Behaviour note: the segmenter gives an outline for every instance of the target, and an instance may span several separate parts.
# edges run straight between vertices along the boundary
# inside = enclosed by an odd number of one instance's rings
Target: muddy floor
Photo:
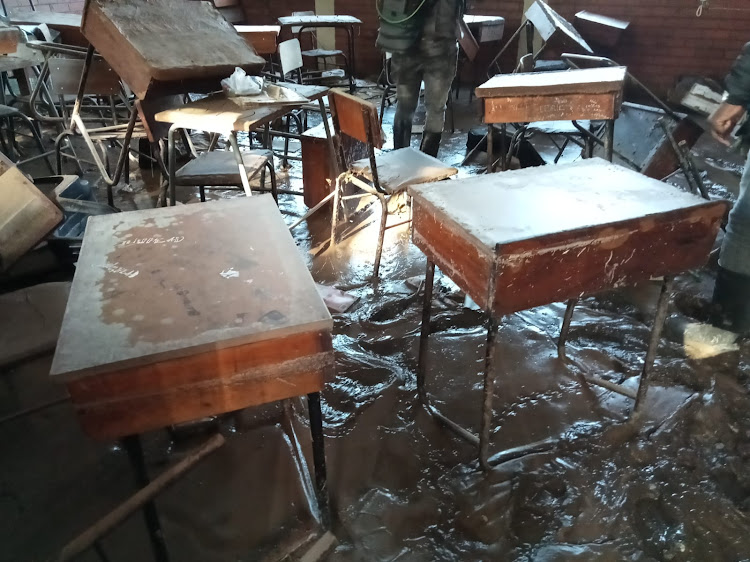
[[[661,342],[644,418],[637,426],[626,423],[632,401],[582,381],[580,367],[631,388],[636,388],[659,287],[657,283],[583,299],[574,316],[567,352],[576,365],[558,358],[556,340],[565,306],[558,303],[505,317],[498,339],[493,453],[544,439],[557,441],[552,451],[528,455],[483,473],[478,467],[475,450],[446,431],[418,403],[415,380],[425,258],[411,243],[406,226],[387,231],[380,284],[369,284],[377,227],[371,223],[333,249],[317,250],[327,235],[327,218],[321,215],[293,231],[318,283],[338,286],[359,298],[348,312],[334,315],[337,375],[322,395],[330,484],[339,546],[326,558],[331,561],[530,560],[750,561],[750,346],[703,361],[687,358],[679,335],[668,332]],[[172,432],[160,431],[144,436],[149,469],[155,476],[218,428],[228,442],[160,496],[157,505],[172,558],[179,561],[279,560],[287,547],[318,529],[308,469],[309,443],[306,408],[300,400],[286,404],[251,409]],[[116,443],[94,443],[81,432],[68,403],[0,425],[0,561],[44,560],[136,489],[126,456]],[[476,432],[479,424],[485,330],[481,313],[464,306],[464,297],[451,281],[438,273],[430,343],[428,385],[440,409]],[[0,417],[65,394],[47,380],[51,354],[20,363],[0,374]],[[713,196],[731,197],[740,177],[739,156],[727,153],[704,137],[695,150]],[[149,544],[141,516],[135,515],[100,543],[111,560],[150,560]],[[679,277],[671,310],[675,314],[700,316],[711,296],[712,266]],[[153,187],[136,173],[129,187],[115,193],[122,210],[154,206]],[[465,152],[466,126],[445,139],[440,157],[449,164],[460,164]],[[298,162],[278,174],[282,188],[301,190],[301,169]],[[282,196],[281,209],[290,224],[306,211],[299,197]],[[457,125],[476,119],[476,105],[457,105]],[[479,172],[482,159],[461,169],[461,176]],[[179,193],[181,202],[195,203],[198,194],[186,190]],[[210,197],[237,197],[237,192],[219,191]],[[98,560],[93,551],[79,559]],[[571,150],[563,160],[578,158]]]

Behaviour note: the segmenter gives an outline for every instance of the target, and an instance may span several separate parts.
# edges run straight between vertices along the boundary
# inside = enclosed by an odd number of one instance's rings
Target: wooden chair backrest
[[[77,95],[85,60],[56,57],[50,57],[49,62],[49,70],[53,94],[64,95]],[[100,95],[104,96],[117,95],[120,91],[120,78],[106,61],[99,59],[93,61],[89,72],[85,90],[85,95]]]
[[[459,21],[459,45],[469,61],[474,61],[479,51],[479,44],[462,17]]]
[[[383,148],[383,137],[379,122],[376,105],[338,89],[332,89],[329,94],[329,103],[334,119],[334,124],[337,134],[344,134],[376,148]]]

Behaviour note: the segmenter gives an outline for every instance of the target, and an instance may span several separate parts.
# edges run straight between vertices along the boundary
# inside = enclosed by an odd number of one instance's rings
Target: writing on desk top
[[[53,372],[64,373],[110,365],[123,365],[133,361],[231,346],[312,330],[330,329],[330,315],[318,294],[313,281],[271,197],[258,197],[93,217],[88,226],[62,329]]]

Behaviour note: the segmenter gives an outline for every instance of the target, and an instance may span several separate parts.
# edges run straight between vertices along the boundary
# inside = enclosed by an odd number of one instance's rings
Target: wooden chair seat
[[[214,185],[240,185],[242,182],[234,153],[230,151],[211,151],[200,155],[186,164],[176,172],[176,184],[181,185],[197,186]],[[255,150],[247,152],[242,152],[243,161],[247,171],[248,179],[251,179],[261,171],[269,159],[270,153],[265,150]]]
[[[407,147],[383,153],[376,156],[376,163],[380,187],[390,194],[402,192],[407,186],[443,180],[457,174],[458,170],[441,162],[437,159],[411,147]],[[351,166],[352,171],[372,181],[372,177],[369,159],[365,158],[354,162]]]

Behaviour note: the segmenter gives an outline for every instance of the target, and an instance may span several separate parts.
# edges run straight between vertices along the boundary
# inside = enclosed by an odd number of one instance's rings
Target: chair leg
[[[379,271],[381,259],[387,220],[388,215],[387,202],[384,195],[377,191],[377,196],[381,204],[382,210],[379,233],[374,266],[373,280],[377,280],[379,275]]]
[[[272,159],[269,159],[266,164],[269,170],[269,174],[271,182],[271,193],[278,206],[278,194],[277,181],[274,167]]]
[[[199,185],[200,200],[201,202],[205,202],[206,200],[205,190],[205,186],[201,185],[200,187]]]
[[[41,136],[34,122],[27,116],[23,114],[18,114],[18,117],[22,119],[27,125],[30,130],[32,135],[39,150],[41,154],[44,154],[46,151],[43,144]],[[51,162],[47,156],[45,156],[44,160],[50,173],[54,174],[55,172]]]
[[[330,244],[330,248],[334,247],[336,242],[335,237],[338,218],[340,200],[341,196],[341,186],[340,175],[336,180],[334,184],[334,196],[331,229]]]

